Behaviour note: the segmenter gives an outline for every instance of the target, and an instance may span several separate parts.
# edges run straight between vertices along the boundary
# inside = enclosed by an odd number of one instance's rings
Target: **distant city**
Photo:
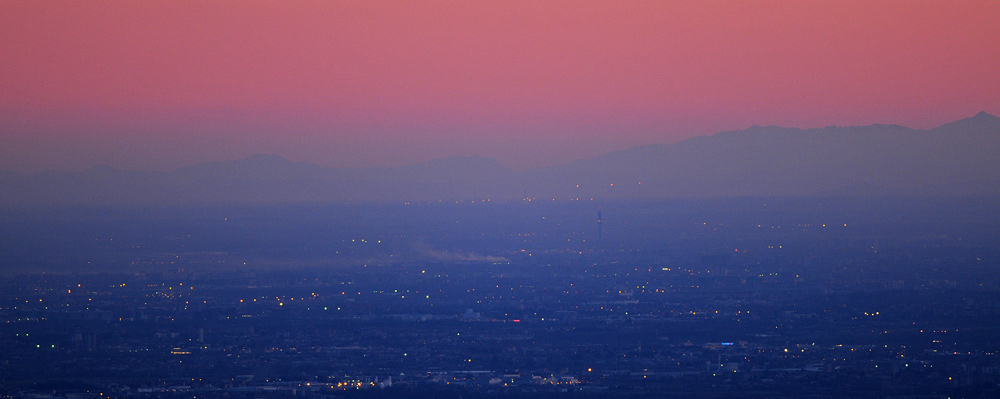
[[[493,1],[0,0],[0,399],[842,399],[1000,399],[1000,2],[996,0],[932,1],[644,1],[505,0]]]
[[[419,397],[472,398],[599,397],[807,397],[993,397],[1000,394],[1000,276],[995,272],[1000,255],[1000,211],[993,200],[972,198],[775,198],[552,203],[536,202],[385,205],[305,205],[42,209],[3,212],[0,294],[0,393],[3,397],[170,398],[338,397],[345,398]]]

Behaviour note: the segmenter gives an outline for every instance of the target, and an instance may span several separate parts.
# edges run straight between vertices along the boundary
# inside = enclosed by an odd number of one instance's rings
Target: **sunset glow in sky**
[[[100,163],[127,169],[165,170],[200,162],[241,158],[254,153],[276,153],[293,160],[332,166],[395,166],[455,155],[483,155],[519,169],[562,163],[644,144],[677,142],[685,138],[760,125],[811,127],[889,123],[925,129],[986,111],[1000,116],[1000,1],[496,1],[439,2],[435,1],[0,1],[0,171],[80,170]]]

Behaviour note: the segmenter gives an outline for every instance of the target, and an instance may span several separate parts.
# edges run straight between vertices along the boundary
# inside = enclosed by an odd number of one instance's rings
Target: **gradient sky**
[[[562,163],[643,144],[677,142],[685,138],[758,125],[812,127],[890,123],[925,129],[985,111],[1000,114],[1000,1],[552,1],[319,1],[0,1],[0,171],[81,170],[100,163],[121,168],[165,170],[193,163],[241,158],[254,153],[276,153],[293,160],[332,166],[393,166],[458,155],[483,155],[519,169]]]

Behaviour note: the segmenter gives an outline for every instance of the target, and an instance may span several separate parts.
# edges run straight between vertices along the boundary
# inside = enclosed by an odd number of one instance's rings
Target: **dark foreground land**
[[[0,396],[11,397],[257,398],[262,397],[421,398],[642,398],[651,397],[786,398],[1000,397],[1000,206],[988,199],[755,199],[626,203],[415,204],[411,205],[228,207],[172,209],[22,209],[3,212],[0,245]],[[597,209],[604,217],[598,232]]]

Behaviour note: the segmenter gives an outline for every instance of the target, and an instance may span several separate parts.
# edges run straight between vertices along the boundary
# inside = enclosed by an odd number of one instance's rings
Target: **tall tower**
[[[599,207],[597,218],[598,232],[598,242],[599,244],[602,240],[602,228],[603,220],[602,215],[602,211]]]

